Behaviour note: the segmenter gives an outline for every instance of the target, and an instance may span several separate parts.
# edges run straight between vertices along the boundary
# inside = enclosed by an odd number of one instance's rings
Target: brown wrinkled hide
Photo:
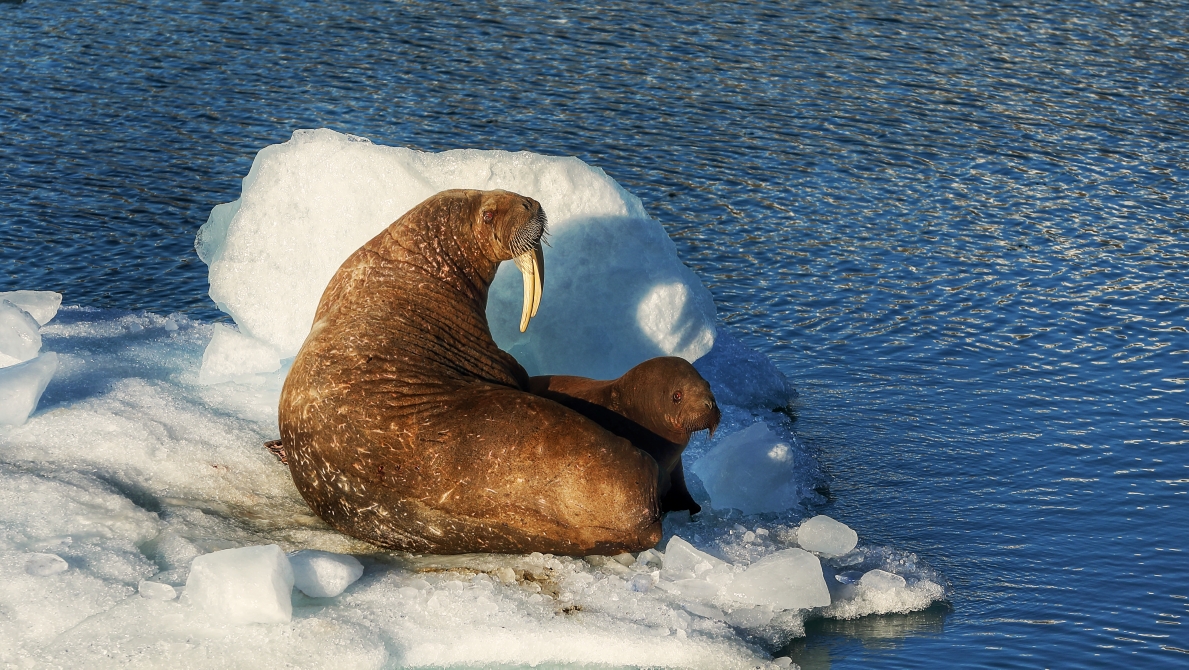
[[[529,378],[529,390],[571,408],[625,439],[654,458],[660,468],[658,489],[662,512],[688,510],[695,515],[701,509],[687,491],[681,456],[693,433],[707,428],[712,434],[722,417],[709,385],[689,362],[677,357],[659,357],[640,363],[617,380],[599,381],[581,377],[556,375]]]
[[[455,191],[441,192],[408,212],[346,260],[323,293],[310,333],[297,356],[283,388],[279,410],[281,437],[295,484],[312,509],[337,530],[384,547],[421,553],[530,552],[577,555],[636,551],[656,545],[662,535],[657,497],[658,467],[652,458],[578,413],[526,391],[529,378],[521,366],[493,342],[485,316],[488,289],[500,262],[513,258],[509,245],[541,207],[535,200],[505,191]]]

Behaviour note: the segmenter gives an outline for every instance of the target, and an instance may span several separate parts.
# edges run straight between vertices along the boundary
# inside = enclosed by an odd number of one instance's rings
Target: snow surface
[[[336,533],[310,512],[264,441],[277,437],[276,406],[287,369],[283,339],[265,340],[244,320],[237,329],[171,316],[65,307],[38,333],[59,364],[36,410],[24,424],[0,430],[0,665],[59,667],[427,667],[562,664],[711,668],[789,667],[789,658],[772,658],[815,617],[845,617],[921,609],[946,596],[946,581],[908,552],[860,543],[841,556],[815,556],[798,544],[799,526],[823,500],[814,490],[823,480],[811,453],[792,433],[789,419],[771,410],[787,401],[791,390],[772,364],[721,329],[703,364],[724,415],[714,439],[698,432],[683,455],[691,492],[705,510],[692,521],[687,513],[667,515],[661,545],[635,555],[579,558],[532,555],[415,556],[384,551]],[[470,185],[466,170],[487,169],[494,184],[518,189],[512,177],[534,185],[552,219],[598,218],[615,195],[632,221],[644,220],[638,203],[603,174],[576,161],[489,152],[451,152],[453,159],[387,149],[316,132],[292,142],[314,146],[265,149],[246,181],[245,200],[212,215],[212,221],[238,208],[277,209],[303,226],[311,207],[349,211],[372,207],[364,197],[340,205],[250,198],[251,182],[268,178],[270,155],[284,165],[290,179],[332,199],[362,178],[377,189],[414,167],[429,165]],[[770,489],[746,494],[763,511],[747,513],[710,498],[733,495],[708,465],[724,444],[784,444],[786,458]],[[207,225],[198,245],[208,260],[242,257],[223,271],[244,273],[309,264],[266,254],[257,270],[229,241],[238,238],[230,215],[222,232]],[[291,292],[233,291],[225,295],[245,315],[306,306]],[[334,553],[342,575],[317,573],[306,591],[286,588],[285,565],[297,582],[311,550]],[[773,476],[771,463],[747,458],[723,461],[734,482]],[[633,319],[605,319],[599,339],[642,328],[637,302],[621,306]],[[559,235],[554,237],[546,293],[562,285],[567,263]],[[641,267],[669,267],[671,246],[659,242],[632,261]],[[271,613],[275,623],[234,623],[246,611]],[[266,555],[226,561],[243,547]],[[306,316],[273,314],[295,329]],[[252,589],[264,594],[262,608],[245,598]],[[574,235],[597,237],[608,229],[595,226]],[[342,590],[324,598],[311,583]],[[357,581],[349,556],[363,569]],[[694,297],[705,289],[685,284]]]
[[[921,609],[944,596],[944,580],[904,552],[861,544],[845,556],[821,559],[820,571],[831,588],[831,605],[783,612],[776,605],[735,602],[726,586],[766,556],[797,547],[797,530],[821,477],[809,467],[792,473],[803,496],[792,510],[748,517],[735,510],[707,509],[692,521],[684,513],[667,516],[663,544],[641,555],[584,559],[541,556],[415,557],[385,552],[337,534],[309,512],[284,469],[261,444],[276,436],[276,410],[284,369],[247,382],[198,385],[202,356],[215,327],[176,316],[169,317],[66,308],[41,331],[47,346],[56,350],[62,363],[38,410],[22,427],[0,428],[0,612],[0,665],[25,663],[82,667],[238,667],[279,665],[373,667],[570,663],[671,667],[757,667],[803,630],[805,619]],[[184,589],[194,558],[224,549],[273,544],[288,552],[313,549],[354,556],[364,566],[363,576],[335,597],[311,598],[292,590],[292,619],[285,623],[235,624],[205,615]],[[741,408],[723,396],[723,421],[713,443],[700,432],[691,444],[686,464],[759,419],[800,454],[803,448],[779,413]],[[878,591],[861,584],[863,574],[878,569],[903,577],[906,586]],[[69,568],[41,577],[26,570],[34,554],[55,554]],[[706,508],[706,494],[692,474],[691,489]],[[142,581],[172,587],[183,597],[159,599],[164,589]]]
[[[520,274],[511,264],[503,264],[490,291],[488,317],[495,341],[519,360],[531,374],[572,374],[613,379],[644,359],[675,354],[693,362],[712,348],[715,336],[715,307],[709,292],[677,256],[675,247],[659,223],[647,216],[640,202],[602,171],[572,157],[551,157],[522,152],[455,150],[436,154],[376,145],[363,138],[322,130],[297,130],[289,141],[260,150],[244,183],[240,200],[215,207],[196,239],[196,250],[209,267],[210,295],[219,308],[233,317],[241,334],[273,349],[282,360],[294,356],[308,333],[317,304],[329,280],[346,257],[418,203],[440,191],[453,188],[504,189],[538,199],[549,218],[544,291],[539,312],[525,333],[519,333],[522,293]],[[209,376],[222,378],[232,341],[215,340],[221,354],[208,358],[208,364],[222,366]]]

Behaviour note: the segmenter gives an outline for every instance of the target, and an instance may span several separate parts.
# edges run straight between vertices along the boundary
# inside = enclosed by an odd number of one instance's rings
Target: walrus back
[[[468,270],[457,259],[475,251],[451,247],[466,244],[465,237],[416,208],[359,249],[338,270],[322,296],[311,331],[295,359],[283,389],[279,409],[281,436],[295,485],[316,513],[338,530],[388,548],[435,553],[548,551],[563,554],[631,551],[653,546],[660,536],[656,462],[581,415],[548,400],[525,393],[529,378],[520,365],[492,341],[485,314],[487,292],[496,264],[487,273]]]

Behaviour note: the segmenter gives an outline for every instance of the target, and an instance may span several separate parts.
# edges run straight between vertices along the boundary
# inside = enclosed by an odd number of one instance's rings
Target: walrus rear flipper
[[[264,442],[264,445],[272,454],[278,458],[281,464],[288,465],[288,462],[286,452],[281,439]]]

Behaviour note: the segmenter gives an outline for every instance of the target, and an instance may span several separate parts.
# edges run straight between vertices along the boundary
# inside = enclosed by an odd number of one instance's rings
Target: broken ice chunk
[[[742,628],[756,628],[767,625],[774,617],[775,611],[772,605],[759,605],[761,606],[741,607],[734,608],[727,616],[726,621],[731,625]]]
[[[186,591],[192,603],[220,621],[231,623],[273,623],[290,621],[292,616],[291,592],[294,582],[293,572],[286,554],[276,545],[263,545],[224,550],[200,556],[193,560],[186,586]]]
[[[726,616],[721,609],[714,606],[703,603],[693,602],[686,602],[681,605],[686,611],[705,618],[719,620],[726,620]]]
[[[783,511],[796,506],[799,500],[796,485],[797,481],[792,447],[788,439],[776,435],[761,421],[749,427],[726,437],[692,465],[692,470],[702,481],[711,499],[711,506],[716,509],[736,508],[746,514]]]
[[[681,579],[673,583],[680,593],[682,597],[697,601],[703,601],[705,602],[713,600],[722,590],[720,586],[704,580],[698,579]]]
[[[50,291],[19,290],[8,292],[0,292],[0,300],[7,300],[31,315],[39,326],[44,325],[54,318],[62,302],[62,294]]]
[[[171,585],[158,582],[154,582],[146,580],[139,581],[138,590],[139,594],[146,599],[167,601],[176,598],[177,592]]]
[[[793,548],[776,552],[753,564],[735,578],[727,587],[728,597],[739,602],[763,605],[770,605],[779,610],[804,609],[829,605],[831,601],[829,592],[819,560],[807,551]]]
[[[842,556],[850,552],[856,546],[858,537],[856,532],[847,526],[825,515],[818,515],[802,523],[797,532],[797,541],[800,546],[805,549],[826,557]]]
[[[675,574],[686,571],[696,574],[700,574],[706,570],[725,565],[723,561],[697,549],[681,537],[674,535],[666,545],[663,561],[663,566],[666,572]]]
[[[334,597],[339,595],[349,586],[361,577],[363,572],[363,565],[353,556],[315,550],[301,550],[289,555],[289,560],[294,574],[294,586],[308,596],[318,598]]]
[[[21,426],[35,409],[40,398],[58,368],[58,357],[56,353],[48,352],[31,360],[8,367],[0,368],[0,425]]]
[[[0,299],[0,367],[6,367],[32,359],[37,356],[42,344],[38,323],[29,313],[10,301]]]
[[[859,581],[859,585],[863,588],[881,592],[906,587],[906,581],[903,577],[880,569],[874,569],[864,574]]]
[[[627,582],[627,589],[634,592],[644,593],[650,590],[653,585],[653,581],[650,575],[646,574],[637,574]]]
[[[26,561],[25,570],[27,574],[35,576],[47,576],[66,571],[69,567],[68,563],[56,554],[40,553],[32,553]]]

